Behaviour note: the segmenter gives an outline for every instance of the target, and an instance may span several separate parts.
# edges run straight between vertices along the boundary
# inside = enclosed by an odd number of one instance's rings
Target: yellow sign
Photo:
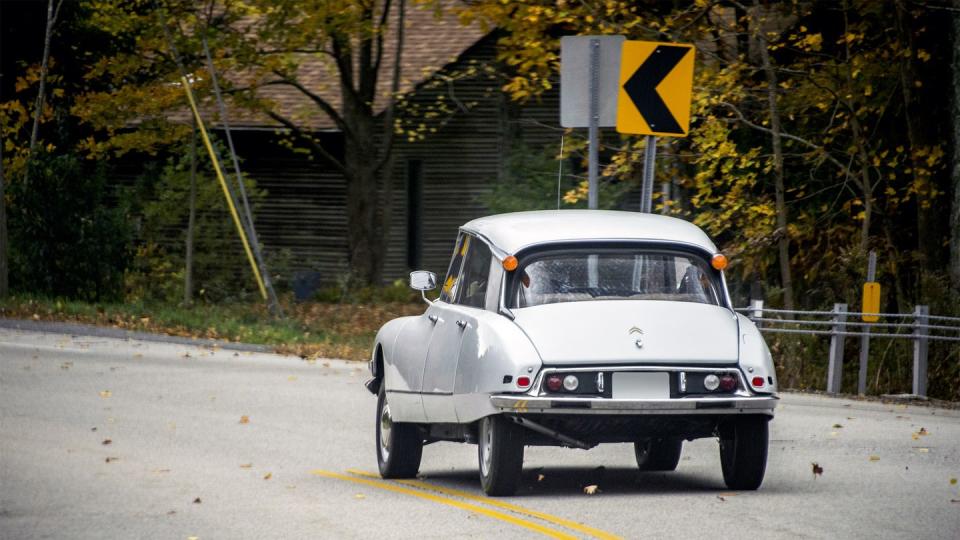
[[[866,315],[869,314],[878,314],[880,311],[880,296],[881,288],[879,283],[875,282],[865,282],[863,288],[863,293],[862,320],[865,322],[876,322],[880,319],[878,315]]]
[[[620,76],[620,87],[617,105],[617,131],[623,133],[677,137],[685,137],[689,129],[690,109],[694,63],[694,45],[686,44],[633,41],[625,41],[622,48]]]

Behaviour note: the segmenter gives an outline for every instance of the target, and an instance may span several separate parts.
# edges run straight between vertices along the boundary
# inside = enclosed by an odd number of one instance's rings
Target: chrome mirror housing
[[[435,273],[428,271],[418,270],[410,273],[410,287],[415,290],[422,291],[427,291],[437,289],[437,277]]]

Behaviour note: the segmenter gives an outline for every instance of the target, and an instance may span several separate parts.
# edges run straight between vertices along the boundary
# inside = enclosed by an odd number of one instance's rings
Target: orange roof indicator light
[[[717,270],[724,270],[728,264],[728,260],[726,256],[720,253],[716,253],[711,259],[711,266]]]
[[[511,272],[515,270],[518,266],[518,260],[515,256],[511,255],[506,257],[502,261],[502,266],[506,271]]]

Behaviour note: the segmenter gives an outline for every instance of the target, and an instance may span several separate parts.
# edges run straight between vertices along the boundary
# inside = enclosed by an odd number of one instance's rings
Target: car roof
[[[623,211],[570,209],[564,210],[529,211],[494,215],[473,220],[462,226],[461,230],[483,237],[497,250],[505,255],[517,253],[523,249],[537,244],[593,240],[643,240],[680,243],[698,247],[710,253],[717,253],[717,248],[709,238],[698,226],[683,220],[662,215]]]

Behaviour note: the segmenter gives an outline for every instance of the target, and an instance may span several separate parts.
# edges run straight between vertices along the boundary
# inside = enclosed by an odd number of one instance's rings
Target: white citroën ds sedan
[[[640,470],[667,471],[676,469],[684,440],[718,437],[724,482],[732,489],[758,489],[763,479],[767,459],[768,429],[777,401],[777,383],[770,352],[754,323],[733,311],[722,271],[727,261],[701,229],[686,221],[657,215],[612,211],[564,210],[513,213],[477,219],[461,227],[440,295],[421,316],[400,317],[385,324],[376,335],[367,388],[378,396],[376,442],[380,474],[386,478],[414,477],[419,469],[423,445],[437,440],[477,443],[481,484],[488,495],[510,495],[518,488],[525,445],[555,445],[588,449],[600,443],[633,443]],[[411,288],[424,291],[436,288],[439,281],[430,271],[411,272]]]

